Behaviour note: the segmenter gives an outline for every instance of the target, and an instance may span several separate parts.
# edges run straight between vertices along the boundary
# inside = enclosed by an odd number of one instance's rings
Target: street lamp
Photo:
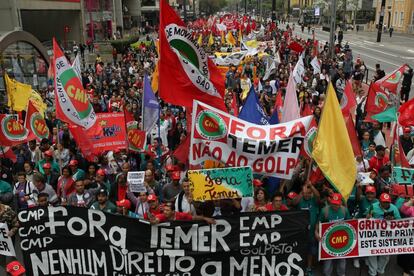
[[[378,28],[377,38],[377,42],[381,42],[381,38],[383,23],[384,19],[385,7],[385,0],[382,0],[381,5],[380,15],[379,19]]]

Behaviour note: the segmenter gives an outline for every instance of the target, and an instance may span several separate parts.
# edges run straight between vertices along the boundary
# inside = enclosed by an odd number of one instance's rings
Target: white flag
[[[72,68],[80,80],[82,80],[81,72],[81,68],[80,55],[78,52],[75,58],[75,59],[72,64]]]
[[[304,56],[300,55],[298,60],[294,68],[292,73],[293,75],[293,79],[295,82],[295,84],[299,84],[302,83],[302,78],[305,71],[305,69],[303,61],[303,57]]]
[[[386,147],[385,139],[384,138],[381,131],[378,131],[378,132],[374,138],[374,141],[376,145],[381,145],[385,147]]]
[[[316,74],[320,74],[321,70],[319,61],[317,57],[316,56],[312,59],[311,64],[312,66],[314,71],[313,72],[316,76]]]
[[[297,94],[295,86],[296,86],[293,78],[293,74],[291,74],[286,88],[286,93],[282,110],[282,116],[281,123],[283,123],[294,120],[300,118],[300,111],[298,103]]]

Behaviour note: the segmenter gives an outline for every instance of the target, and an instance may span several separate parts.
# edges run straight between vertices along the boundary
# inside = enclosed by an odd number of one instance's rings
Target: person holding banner
[[[163,208],[163,213],[154,217],[150,218],[150,223],[152,224],[156,224],[169,221],[183,221],[200,220],[204,221],[209,224],[214,224],[216,223],[215,219],[203,216],[201,216],[197,215],[193,216],[190,214],[176,211],[173,203],[166,203]]]
[[[13,211],[11,207],[0,202],[0,223],[4,223],[7,224],[8,232],[6,233],[2,233],[7,235],[7,237],[12,238],[13,243],[14,245],[14,238],[16,233],[17,233],[19,226],[19,222],[17,216],[17,214]],[[1,267],[5,267],[7,259],[10,258],[3,255],[0,255],[0,265]]]
[[[400,213],[396,206],[391,203],[391,196],[387,193],[382,193],[380,196],[380,200],[372,205],[366,218],[382,219],[389,220],[397,219],[401,219]],[[368,272],[370,276],[383,275],[385,272],[386,267],[389,261],[390,255],[381,255],[379,256],[369,256],[367,259],[368,268],[369,268]]]
[[[346,220],[351,218],[348,209],[343,205],[342,198],[341,194],[337,193],[332,193],[329,199],[329,205],[322,209],[319,218],[319,223]],[[325,276],[331,276],[332,274],[334,263],[336,263],[337,267],[337,276],[346,276],[346,259],[333,259],[331,260],[325,260],[323,263],[323,272]],[[316,224],[315,234],[318,241],[321,239],[319,229],[319,224]]]

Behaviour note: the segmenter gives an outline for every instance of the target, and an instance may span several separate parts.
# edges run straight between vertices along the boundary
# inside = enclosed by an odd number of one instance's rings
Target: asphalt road
[[[379,63],[384,71],[387,73],[391,72],[399,67],[403,64],[406,63],[412,67],[414,66],[414,35],[399,34],[393,33],[393,35],[390,39],[389,33],[383,33],[382,36],[381,42],[376,42],[377,34],[376,32],[366,32],[346,31],[344,34],[343,44],[347,42],[352,50],[354,59],[358,58],[358,56],[362,59],[369,70],[369,77],[371,77],[375,69],[375,64]],[[317,40],[319,40],[320,45],[324,45],[326,41],[329,41],[329,32],[322,31],[322,28],[315,28],[315,36]],[[307,33],[307,27],[303,33],[300,28],[296,23],[294,34],[306,38],[310,38],[312,37],[311,33]],[[414,82],[412,86],[410,97],[414,97]]]

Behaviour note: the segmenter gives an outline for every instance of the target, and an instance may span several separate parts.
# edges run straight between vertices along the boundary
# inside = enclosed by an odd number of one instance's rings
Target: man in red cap
[[[388,193],[382,193],[380,196],[379,202],[374,203],[371,207],[367,216],[367,218],[382,219],[390,220],[397,219],[401,219],[400,213],[398,209],[395,205],[390,202],[392,202],[391,197]],[[381,256],[371,256],[367,258],[368,269],[368,273],[370,276],[379,275],[384,275],[386,267],[389,261],[389,255],[383,255]]]
[[[414,145],[413,140],[411,136],[411,128],[409,127],[405,127],[403,131],[403,135],[400,136],[400,140],[401,146],[403,150],[405,155],[407,155],[410,150],[414,148]]]
[[[116,201],[117,211],[120,214],[124,216],[128,216],[134,218],[138,218],[138,216],[137,214],[132,212],[129,210],[131,207],[131,202],[127,199],[121,199],[123,200]]]
[[[78,161],[74,159],[69,162],[69,165],[72,171],[72,177],[75,182],[79,180],[84,180],[85,178],[85,171],[79,168],[78,167]]]
[[[147,196],[147,201],[149,205],[149,209],[148,210],[144,215],[144,219],[148,220],[152,217],[159,215],[162,213],[162,209],[160,207],[158,199],[156,195],[155,194],[151,194]]]
[[[182,191],[182,188],[180,184],[180,171],[173,171],[171,175],[172,181],[164,186],[162,191],[163,199],[164,202],[172,202],[174,201],[176,196]]]
[[[329,200],[329,205],[323,208],[320,213],[319,220],[320,223],[346,220],[351,218],[347,208],[342,204],[342,198],[341,194],[337,193],[331,193]],[[323,261],[323,271],[324,275],[332,275],[333,268],[335,263],[336,263],[337,268],[336,268],[338,276],[346,276],[346,259],[333,259],[331,260],[327,260]],[[319,223],[316,224],[315,233],[317,240],[320,240],[319,231]]]
[[[376,189],[374,186],[370,185],[365,186],[365,195],[362,195],[363,185],[359,184],[357,184],[357,186],[356,201],[359,202],[359,211],[357,214],[356,218],[365,218],[368,214],[369,210],[371,209],[373,204],[378,202],[378,200],[376,197]]]
[[[44,159],[40,160],[35,166],[35,170],[36,170],[42,174],[44,175],[44,171],[43,166],[45,163],[50,163],[51,167],[51,169],[57,173],[61,172],[60,171],[59,165],[54,161],[53,156],[53,152],[50,150],[46,150],[44,153]]]
[[[56,191],[57,188],[57,184],[59,176],[60,175],[56,173],[51,169],[52,167],[50,163],[46,163],[44,164],[43,165],[44,175],[46,183],[47,184],[51,185]]]

